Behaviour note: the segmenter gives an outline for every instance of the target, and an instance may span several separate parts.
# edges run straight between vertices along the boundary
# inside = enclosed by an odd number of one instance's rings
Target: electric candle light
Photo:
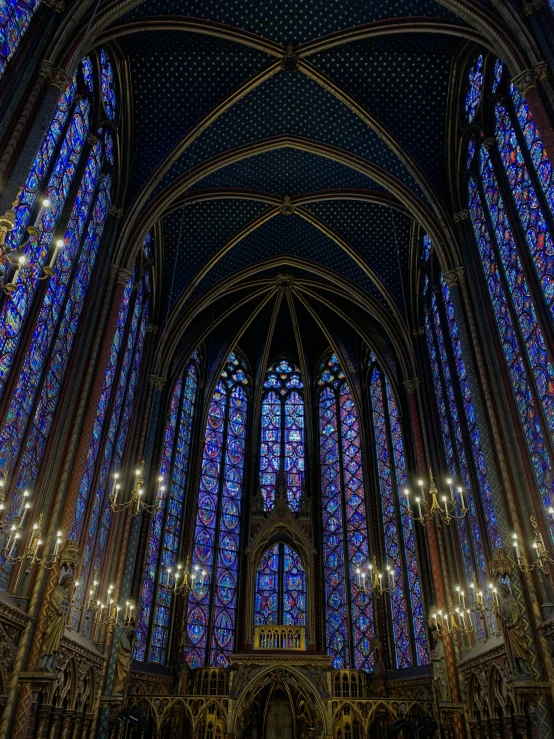
[[[457,489],[458,492],[460,496],[461,508],[463,511],[465,508],[465,503],[463,495],[463,489],[460,485]]]
[[[421,500],[420,496],[416,497],[416,501],[418,508],[418,513],[420,520],[422,517]]]
[[[513,540],[513,545],[515,549],[517,559],[519,560],[520,558],[520,551],[517,538],[517,534],[514,532],[512,536]]]
[[[444,505],[445,514],[448,516],[447,497],[448,496],[443,495],[442,498]]]
[[[53,269],[54,266],[59,253],[63,247],[64,245],[64,240],[59,238],[56,242],[54,251],[53,252],[49,266],[50,269]]]

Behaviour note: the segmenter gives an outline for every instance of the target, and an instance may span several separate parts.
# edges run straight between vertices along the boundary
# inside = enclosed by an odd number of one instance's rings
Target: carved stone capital
[[[536,73],[532,70],[524,70],[524,71],[512,78],[512,82],[520,94],[525,95],[526,91],[532,87],[536,87],[537,82]]]
[[[405,386],[408,393],[412,393],[416,391],[418,389],[420,385],[420,379],[416,377],[416,378],[409,379],[403,382],[404,387]]]
[[[51,75],[49,79],[49,83],[53,86],[57,88],[61,91],[65,90],[71,81],[71,76],[67,74],[65,70],[58,68],[52,70]]]
[[[65,4],[63,0],[42,0],[43,4],[52,9],[54,12],[62,14],[65,10]]]
[[[524,4],[522,9],[523,15],[527,17],[532,15],[545,6],[544,0],[527,0]]]
[[[454,222],[459,222],[465,220],[469,217],[469,211],[468,209],[464,209],[454,214],[453,213],[453,218]]]
[[[447,286],[450,288],[458,285],[460,281],[464,279],[465,275],[465,271],[463,267],[458,267],[442,274],[442,276]]]
[[[283,202],[279,208],[281,215],[290,215],[294,214],[295,210],[295,206],[293,205],[289,196],[285,196]]]
[[[95,135],[91,133],[89,133],[86,138],[87,143],[92,146],[96,145],[98,141],[98,137]]]
[[[424,335],[425,331],[424,327],[420,327],[412,330],[412,333],[414,337],[419,337]]]
[[[546,61],[542,61],[535,65],[534,70],[538,81],[542,83],[550,77],[550,67]]]
[[[124,213],[123,209],[118,208],[114,205],[110,205],[109,208],[109,214],[117,218],[122,218]]]
[[[149,376],[149,384],[157,390],[162,390],[167,383],[167,379],[153,374]]]
[[[287,49],[281,61],[281,67],[284,71],[288,73],[292,73],[297,70],[299,61],[299,57],[295,52],[292,44],[288,44]]]
[[[127,284],[129,280],[132,276],[132,272],[124,268],[118,267],[117,270],[117,277],[116,277],[118,284],[125,285]]]
[[[52,77],[52,73],[54,68],[52,63],[47,60],[42,60],[39,65],[38,71],[38,75],[48,81],[50,81]]]
[[[496,141],[495,137],[491,136],[483,140],[483,146],[488,150],[489,150],[493,149],[496,145]]]
[[[159,327],[153,324],[148,324],[147,329],[147,331],[148,333],[157,334],[159,330]]]

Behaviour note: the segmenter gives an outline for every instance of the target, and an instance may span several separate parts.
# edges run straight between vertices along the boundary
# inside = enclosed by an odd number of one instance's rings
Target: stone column
[[[48,730],[50,722],[52,707],[50,704],[40,706],[38,711],[38,715],[36,735],[36,739],[48,739]]]
[[[554,162],[554,126],[551,118],[541,98],[539,88],[538,90],[537,81],[548,79],[548,66],[544,63],[539,65],[533,70],[525,70],[512,79],[514,85],[526,101],[532,114],[534,121],[541,136],[542,142],[545,149],[551,162]]]
[[[0,158],[0,212],[7,210],[15,198],[18,190],[25,182],[37,150],[50,123],[61,92],[71,80],[63,70],[55,69],[50,62],[45,61],[40,64],[35,82],[20,114],[3,146]],[[28,132],[22,144],[22,138],[28,128]],[[32,118],[32,122],[29,128],[29,122]]]
[[[434,587],[437,604],[442,610],[447,610],[448,604],[446,594],[448,583],[444,581],[445,569],[442,565],[445,558],[441,546],[440,538],[433,520],[425,528]],[[425,474],[427,467],[422,424],[419,409],[418,397],[419,379],[415,378],[404,382],[408,397],[408,404],[415,449],[416,461],[419,474]],[[443,639],[447,669],[452,701],[459,704],[460,698],[456,676],[456,668],[451,639]],[[453,728],[455,739],[463,737],[462,723],[456,715],[453,719]]]
[[[71,739],[82,739],[82,734],[83,714],[77,714],[74,721],[73,733]]]
[[[63,715],[62,726],[62,730],[60,739],[71,739],[75,721],[75,712],[72,710],[66,710]]]
[[[50,727],[48,737],[48,739],[57,739],[59,733],[62,716],[61,709],[59,708],[54,708],[52,711],[52,719],[50,723]]]

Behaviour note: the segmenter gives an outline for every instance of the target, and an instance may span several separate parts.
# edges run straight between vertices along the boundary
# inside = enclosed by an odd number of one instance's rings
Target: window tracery
[[[109,211],[113,178],[113,136],[106,128],[96,126],[99,88],[95,83],[97,76],[91,57],[84,57],[71,81],[61,94],[50,125],[45,133],[15,207],[15,228],[7,237],[14,248],[23,241],[26,227],[32,222],[39,231],[28,240],[24,253],[31,264],[27,279],[17,281],[15,291],[0,307],[0,396],[5,392],[7,380],[14,374],[12,392],[0,429],[0,475],[12,485],[10,511],[15,509],[24,490],[33,488],[36,483],[98,254]],[[34,306],[39,276],[52,248],[52,242],[66,212],[68,218],[61,250],[55,262],[39,306]],[[33,314],[30,337],[25,344],[21,344],[25,324]],[[5,588],[10,568],[6,566],[0,579]],[[87,141],[87,136],[92,129],[96,134]],[[71,200],[72,187],[76,191]]]
[[[285,625],[306,626],[306,584],[305,573],[302,561],[298,553],[286,544],[280,543],[272,546],[262,555],[256,571],[254,610],[254,625]]]
[[[226,666],[234,647],[236,622],[238,559],[240,548],[240,521],[242,504],[249,377],[243,359],[234,351],[229,356],[214,391],[209,408],[205,434],[201,476],[191,565],[197,565],[207,572],[202,581],[196,582],[189,598],[187,620],[190,645],[186,659],[191,667]]]
[[[491,90],[495,97],[491,102],[491,119],[494,123],[494,137],[488,150],[481,141],[468,173],[468,196],[470,216],[485,282],[488,291],[515,400],[536,481],[546,509],[552,504],[553,482],[551,467],[553,457],[554,407],[553,403],[554,367],[548,341],[553,324],[542,313],[541,298],[551,320],[554,303],[552,276],[554,267],[553,218],[554,186],[551,166],[527,104],[506,76],[503,63],[496,59],[492,68]]]
[[[352,393],[336,355],[332,354],[321,364],[318,382],[319,393],[320,449],[323,523],[323,546],[326,616],[326,645],[328,653],[333,656],[333,667],[340,668],[371,669],[370,636],[373,631],[373,608],[370,594],[359,587],[356,569],[369,562],[369,546],[358,416]]]
[[[171,397],[169,416],[166,424],[159,473],[165,482],[160,509],[154,513],[151,520],[147,548],[147,556],[143,575],[134,652],[134,659],[165,663],[167,655],[171,610],[173,603],[173,595],[168,587],[167,567],[175,567],[181,540],[192,431],[195,415],[199,376],[199,353],[195,350],[182,376],[175,383]]]
[[[395,586],[389,594],[396,660],[396,668],[403,668],[428,663],[427,640],[414,532],[408,503],[402,492],[407,486],[406,463],[404,453],[404,443],[397,403],[389,381],[383,374],[376,363],[375,356],[370,354],[370,398],[379,484],[384,545],[387,561],[396,573]]]
[[[299,369],[285,359],[273,364],[267,371],[264,384],[265,392],[262,403],[260,457],[260,484],[266,510],[272,510],[275,502],[275,490],[279,469],[283,467],[286,477],[287,492],[290,509],[297,512],[304,483],[305,456],[304,443],[304,414],[303,385]]]

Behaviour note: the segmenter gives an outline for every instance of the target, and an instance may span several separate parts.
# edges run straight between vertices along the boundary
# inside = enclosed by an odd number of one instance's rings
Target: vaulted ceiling
[[[160,362],[179,361],[200,337],[229,343],[239,332],[256,364],[268,330],[272,302],[289,290],[302,307],[298,312],[307,352],[316,355],[320,344],[351,336],[371,342],[410,376],[411,296],[417,287],[419,237],[424,229],[432,233],[438,245],[452,242],[452,205],[448,187],[451,123],[457,114],[460,70],[479,46],[491,48],[480,28],[500,24],[492,1],[442,0],[130,0],[118,3],[100,35],[100,42],[117,42],[123,59],[132,109],[132,151],[124,232],[131,241],[153,225],[157,236],[160,286],[159,321],[164,330]],[[309,327],[316,320],[320,333]]]

